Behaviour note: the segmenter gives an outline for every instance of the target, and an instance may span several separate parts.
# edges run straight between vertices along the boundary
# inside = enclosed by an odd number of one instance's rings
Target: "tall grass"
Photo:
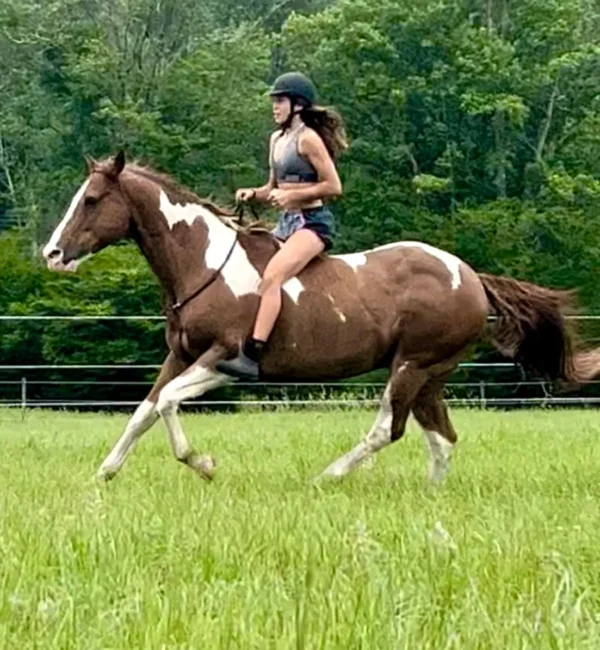
[[[600,416],[593,411],[487,413],[456,410],[452,415],[461,436],[448,480],[442,489],[431,488],[425,479],[427,455],[417,427],[411,423],[405,439],[383,451],[372,469],[360,470],[340,482],[313,483],[311,479],[335,457],[355,443],[369,427],[374,412],[350,411],[183,416],[184,427],[198,449],[215,454],[220,468],[214,484],[203,483],[171,457],[162,422],[149,432],[114,482],[99,488],[93,474],[126,423],[126,417],[38,412],[26,415],[0,410],[0,647],[57,649],[202,648],[247,649],[598,648],[600,636]]]

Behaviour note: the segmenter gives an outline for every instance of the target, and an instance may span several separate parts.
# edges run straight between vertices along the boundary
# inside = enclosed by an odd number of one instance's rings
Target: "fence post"
[[[21,376],[21,407],[22,417],[24,419],[27,406],[27,380],[25,376]]]
[[[480,409],[485,409],[486,403],[485,387],[485,383],[482,379],[479,384]]]

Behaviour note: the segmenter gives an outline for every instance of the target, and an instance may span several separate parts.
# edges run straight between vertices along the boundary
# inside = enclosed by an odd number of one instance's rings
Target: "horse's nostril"
[[[62,255],[62,251],[60,249],[56,248],[49,252],[47,256],[49,260],[54,260],[58,258]]]

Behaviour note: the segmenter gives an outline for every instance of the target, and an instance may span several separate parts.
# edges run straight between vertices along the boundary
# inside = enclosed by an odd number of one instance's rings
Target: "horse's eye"
[[[85,206],[93,206],[97,204],[99,199],[95,196],[86,196],[84,202]]]

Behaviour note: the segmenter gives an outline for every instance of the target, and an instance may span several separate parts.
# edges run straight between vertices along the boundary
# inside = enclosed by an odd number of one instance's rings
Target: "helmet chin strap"
[[[290,99],[291,106],[291,110],[289,115],[283,123],[282,126],[282,133],[287,132],[291,127],[292,122],[295,116],[300,114],[304,110],[304,106],[297,104],[294,98],[290,96],[287,97]]]

